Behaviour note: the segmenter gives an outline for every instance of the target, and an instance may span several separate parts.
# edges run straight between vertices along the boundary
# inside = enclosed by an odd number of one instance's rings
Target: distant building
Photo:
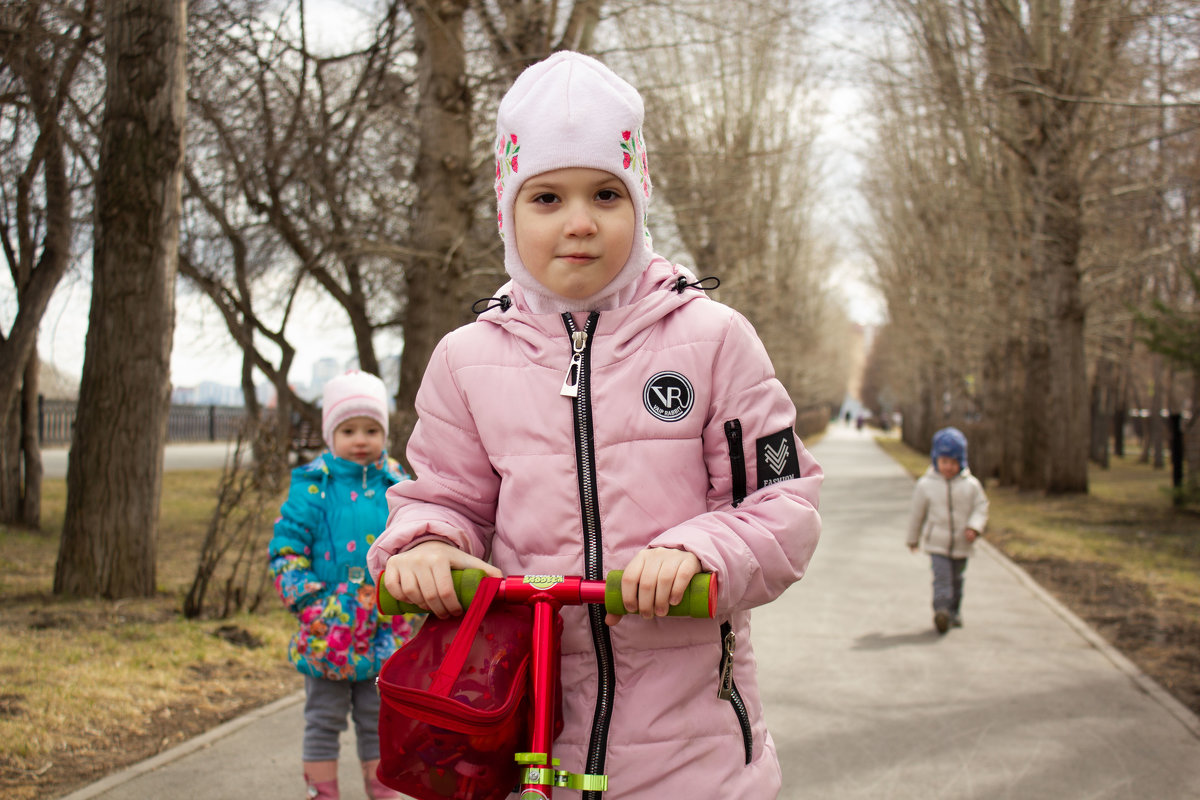
[[[180,386],[173,388],[171,398],[172,404],[183,405],[210,405],[236,407],[244,406],[244,399],[242,389],[237,386],[229,386],[210,381],[205,381],[193,387]]]
[[[317,398],[322,396],[325,383],[343,373],[346,369],[335,358],[328,357],[317,360],[313,365],[310,387],[310,397]]]

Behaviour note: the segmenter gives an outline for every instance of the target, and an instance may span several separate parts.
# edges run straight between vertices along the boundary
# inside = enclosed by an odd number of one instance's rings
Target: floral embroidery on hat
[[[516,133],[499,136],[496,145],[496,165],[495,188],[498,204],[503,200],[504,185],[509,176],[518,172],[519,165],[518,160],[520,147]],[[502,212],[497,214],[498,227],[502,237],[504,233]]]
[[[634,174],[639,180],[645,197],[649,198],[651,194],[651,182],[649,173],[647,152],[642,132],[640,128],[634,131],[622,131],[622,140],[620,144],[623,155],[623,169],[632,169]]]

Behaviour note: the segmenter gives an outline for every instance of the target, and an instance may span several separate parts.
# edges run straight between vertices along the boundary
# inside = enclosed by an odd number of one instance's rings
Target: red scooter
[[[605,581],[587,580],[577,576],[545,575],[510,576],[500,579],[498,587],[487,587],[489,593],[495,588],[494,602],[532,606],[532,655],[529,673],[529,695],[531,699],[528,751],[514,753],[520,775],[519,797],[523,800],[538,800],[551,797],[554,787],[566,787],[586,791],[603,791],[607,786],[607,776],[573,773],[558,769],[551,752],[557,724],[560,644],[557,633],[561,628],[559,609],[564,605],[603,604],[610,614],[626,615],[621,593],[622,570],[608,572]],[[713,617],[717,596],[717,582],[714,576],[703,572],[692,579],[680,604],[671,607],[668,615],[707,618]],[[463,608],[468,609],[486,574],[480,570],[453,570],[456,593]],[[425,609],[395,600],[380,583],[377,590],[378,606],[382,614],[423,613]],[[381,725],[381,741],[387,737]]]

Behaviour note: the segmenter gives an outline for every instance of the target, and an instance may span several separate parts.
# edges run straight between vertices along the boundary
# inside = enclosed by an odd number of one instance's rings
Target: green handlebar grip
[[[485,574],[483,570],[477,569],[453,569],[451,574],[454,585],[455,593],[464,609],[468,607],[475,595],[479,585]],[[428,613],[427,609],[417,605],[396,600],[380,582],[377,588],[377,603],[379,612],[386,615],[394,615],[408,613]]]
[[[668,616],[686,616],[700,619],[711,618],[715,612],[717,582],[711,573],[698,573],[690,581],[679,604],[670,606],[668,612]],[[617,615],[624,615],[628,613],[625,608],[622,599],[621,582],[624,570],[615,570],[608,573],[606,578],[605,607],[608,612]]]

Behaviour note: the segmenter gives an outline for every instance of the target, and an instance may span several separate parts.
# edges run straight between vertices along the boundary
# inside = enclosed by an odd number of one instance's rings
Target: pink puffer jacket
[[[419,421],[407,449],[417,477],[389,490],[389,525],[369,551],[369,567],[377,579],[389,556],[434,535],[495,564],[506,574],[558,574],[600,577],[649,545],[687,549],[719,580],[718,615],[712,620],[626,618],[611,630],[603,624],[603,609],[565,608],[562,669],[565,727],[554,752],[565,770],[608,774],[607,800],[639,798],[775,798],[781,784],[778,760],[764,721],[749,626],[751,608],[771,601],[802,576],[819,539],[818,493],[823,473],[793,432],[795,410],[761,343],[745,318],[686,284],[692,277],[660,258],[647,268],[631,304],[591,316],[580,352],[576,398],[562,395],[574,351],[564,316],[525,312],[518,287],[506,286],[510,301],[446,336],[433,354],[417,399]],[[730,697],[717,697],[728,633],[736,635]]]

